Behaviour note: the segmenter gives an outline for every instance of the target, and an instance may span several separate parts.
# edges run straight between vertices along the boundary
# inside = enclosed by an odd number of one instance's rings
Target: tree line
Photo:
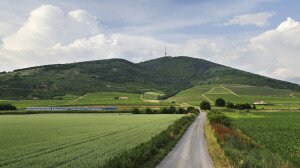
[[[251,109],[256,109],[256,106],[255,105],[251,106],[249,103],[239,104],[235,104],[231,102],[227,102],[222,98],[217,98],[215,102],[215,106],[220,107],[226,107],[230,109],[244,110]],[[211,110],[211,106],[209,102],[207,101],[202,101],[200,104],[200,109],[205,110]]]
[[[14,110],[17,110],[17,108],[13,105],[9,103],[1,103],[0,106],[0,111]]]

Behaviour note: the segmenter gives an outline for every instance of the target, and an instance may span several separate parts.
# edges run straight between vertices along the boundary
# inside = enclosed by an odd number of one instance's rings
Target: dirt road
[[[197,118],[191,125],[177,144],[169,154],[164,159],[157,167],[158,168],[213,168],[213,163],[209,155],[207,148],[206,140],[204,136],[204,123],[206,116],[206,114],[202,112]]]

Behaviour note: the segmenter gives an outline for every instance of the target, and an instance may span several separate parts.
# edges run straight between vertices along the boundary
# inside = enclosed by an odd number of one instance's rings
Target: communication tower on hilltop
[[[165,56],[167,56],[167,49],[165,44]]]

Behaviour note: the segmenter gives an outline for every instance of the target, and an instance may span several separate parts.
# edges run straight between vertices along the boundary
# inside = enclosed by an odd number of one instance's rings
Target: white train
[[[27,106],[26,111],[115,111],[118,109],[115,107],[28,107]]]

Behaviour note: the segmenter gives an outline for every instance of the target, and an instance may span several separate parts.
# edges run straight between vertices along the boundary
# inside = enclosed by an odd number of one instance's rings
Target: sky
[[[65,63],[114,58],[120,58],[135,62],[140,62],[164,56],[164,49],[166,44],[168,56],[187,56],[204,59],[228,66],[270,77],[300,84],[300,25],[300,0],[184,0],[87,0],[83,1],[75,0],[8,0],[0,0],[0,71],[11,71],[15,69],[48,64]]]

